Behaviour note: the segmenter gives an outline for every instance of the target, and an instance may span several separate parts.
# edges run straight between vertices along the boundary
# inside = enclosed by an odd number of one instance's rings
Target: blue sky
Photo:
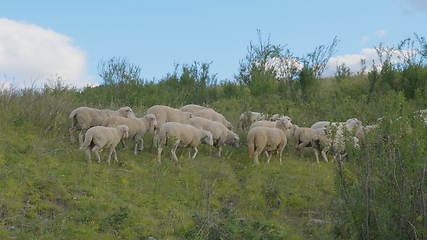
[[[298,56],[308,53],[320,44],[330,43],[335,35],[340,39],[336,55],[358,54],[365,48],[371,48],[381,42],[393,44],[411,35],[415,32],[423,36],[427,36],[427,0],[371,0],[345,1],[341,0],[271,1],[138,1],[25,1],[15,0],[3,2],[0,11],[0,18],[37,26],[66,36],[71,40],[67,44],[77,48],[83,53],[87,74],[93,81],[97,81],[97,65],[100,60],[115,56],[126,57],[130,62],[140,65],[143,71],[143,77],[149,79],[162,77],[173,70],[174,63],[191,63],[195,60],[202,61],[212,61],[212,71],[218,74],[219,79],[231,79],[238,71],[239,61],[246,55],[246,48],[251,40],[257,40],[256,29],[260,29],[265,35],[270,34],[273,43],[285,44]],[[8,81],[19,81],[7,68],[0,65],[0,73],[7,76]]]

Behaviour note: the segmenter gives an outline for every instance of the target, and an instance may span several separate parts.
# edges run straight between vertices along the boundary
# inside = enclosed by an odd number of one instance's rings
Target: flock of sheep
[[[135,143],[134,150],[135,154],[143,150],[143,136],[148,132],[153,133],[153,143],[157,148],[157,159],[160,163],[163,149],[169,141],[171,145],[171,153],[174,160],[179,161],[176,152],[179,147],[190,147],[189,156],[193,148],[192,160],[198,155],[198,146],[203,143],[216,148],[219,156],[221,156],[222,148],[225,144],[239,147],[240,137],[233,131],[233,125],[221,114],[211,108],[190,104],[177,109],[168,106],[158,105],[152,106],[146,111],[146,115],[141,118],[137,118],[130,107],[123,107],[115,111],[106,109],[102,110],[86,107],[79,107],[70,113],[71,126],[70,131],[71,141],[75,142],[74,132],[80,130],[79,139],[80,147],[87,155],[89,162],[91,161],[91,151],[96,155],[98,162],[101,162],[99,152],[105,148],[109,148],[109,153],[107,161],[110,165],[112,155],[117,162],[116,146],[125,138],[132,138]],[[292,123],[292,118],[280,114],[268,115],[261,113],[247,111],[241,114],[239,121],[239,128],[247,133],[247,140],[249,155],[254,158],[254,163],[259,164],[259,156],[265,152],[268,164],[274,152],[276,152],[281,164],[284,147],[291,140],[299,151],[307,146],[313,149],[317,163],[319,163],[319,152],[327,163],[328,159],[326,153],[331,153],[336,158],[341,159],[346,156],[346,143],[349,139],[354,148],[359,148],[359,141],[363,140],[365,133],[377,127],[377,125],[363,126],[360,120],[353,118],[349,119],[345,122],[336,122],[322,121],[314,123],[311,127],[300,127]]]

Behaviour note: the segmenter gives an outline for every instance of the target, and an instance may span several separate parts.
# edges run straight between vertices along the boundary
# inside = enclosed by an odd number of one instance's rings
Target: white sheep
[[[221,157],[222,147],[225,144],[232,145],[239,148],[239,143],[240,139],[238,135],[228,129],[222,124],[218,122],[209,120],[201,117],[194,117],[189,119],[187,123],[195,127],[211,132],[212,134],[214,145],[212,145],[218,149],[218,156]]]
[[[351,132],[352,131],[355,129],[357,130],[358,128],[362,127],[362,122],[356,118],[351,118],[343,122],[337,122],[323,121],[319,121],[315,123],[311,126],[311,128],[316,129],[325,129],[326,127],[333,126],[343,125],[346,126],[347,130]]]
[[[161,125],[159,129],[157,139],[158,143],[156,144],[158,149],[158,155],[157,157],[160,164],[161,160],[161,156],[164,144],[165,146],[168,140],[174,141],[171,149],[171,153],[175,161],[178,162],[176,154],[178,147],[189,147],[193,148],[195,152],[191,159],[195,158],[198,152],[197,148],[202,142],[212,146],[213,142],[212,134],[208,131],[202,130],[188,124],[184,124],[175,122],[169,122]]]
[[[360,148],[359,143],[359,138],[351,135],[353,133],[349,131],[348,126],[344,125],[339,125],[337,126],[331,126],[326,128],[323,132],[326,140],[323,144],[327,149],[329,151],[334,155],[334,161],[338,158],[341,159],[347,155],[346,148],[346,141],[349,140],[352,142],[353,148],[357,149]]]
[[[329,141],[326,137],[323,129],[316,129],[303,127],[299,127],[294,124],[293,134],[292,136],[296,144],[297,150],[301,151],[305,147],[312,147],[316,158],[316,162],[319,163],[319,158],[318,156],[320,151],[325,162],[329,162],[327,158],[326,153],[328,149],[327,146],[329,146]]]
[[[118,116],[114,116],[106,119],[103,123],[103,126],[110,127],[121,125],[125,125],[129,127],[129,132],[128,137],[134,139],[135,143],[134,154],[136,155],[138,152],[143,150],[143,138],[146,132],[151,131],[149,132],[154,133],[154,131],[157,127],[157,123],[156,118],[154,114],[148,114],[141,118],[126,118]]]
[[[84,107],[80,107],[75,109],[70,113],[69,117],[71,121],[71,128],[69,128],[70,138],[71,136],[71,142],[75,142],[74,133],[75,131],[80,130],[79,139],[79,143],[82,144],[83,142],[83,138],[87,130],[92,127],[96,126],[100,126],[104,123],[102,122],[109,117],[116,116],[120,116],[129,118],[131,117],[135,117],[134,113],[130,107],[123,107],[115,111],[107,109],[102,109],[102,110],[94,108]]]
[[[275,121],[286,116],[282,115],[283,114],[274,114],[270,116],[269,120],[271,121]]]
[[[231,123],[221,114],[212,109],[203,109],[192,114],[195,116],[202,117],[210,120],[219,122],[221,123],[229,129],[232,130],[233,127]]]
[[[248,130],[251,125],[252,124],[257,121],[266,120],[266,115],[262,113],[257,112],[247,111],[248,112],[241,113],[239,119],[239,128],[242,130]]]
[[[290,118],[286,116],[274,121],[269,121],[265,120],[257,121],[251,124],[249,128],[250,129],[256,127],[262,126],[264,127],[279,128],[283,130],[287,130],[291,128],[292,127],[292,123],[290,119]]]
[[[157,122],[159,126],[167,122],[178,122],[183,123],[187,121],[193,115],[189,112],[184,112],[178,109],[173,108],[168,106],[160,105],[154,105],[147,110],[147,114],[154,114],[156,117]]]
[[[260,164],[258,159],[260,154],[264,151],[266,151],[267,157],[267,163],[269,163],[274,150],[278,153],[279,157],[280,164],[282,164],[282,157],[283,151],[287,143],[287,139],[285,133],[281,130],[276,128],[262,127],[255,127],[250,129],[248,133],[247,138],[249,153],[250,157],[254,157],[255,164]]]
[[[206,109],[212,109],[210,108],[194,104],[189,104],[184,106],[179,109],[180,110],[184,112],[188,112],[193,113]]]
[[[324,121],[319,121],[315,123],[309,128],[316,129],[322,129],[326,128],[326,127],[331,125],[336,126],[337,124],[336,122]]]
[[[120,142],[122,138],[128,138],[129,128],[124,125],[118,125],[120,126],[112,127],[96,126],[88,129],[85,135],[85,139],[83,143],[80,148],[81,150],[85,151],[88,158],[89,164],[91,161],[91,151],[95,153],[99,163],[101,162],[99,153],[103,148],[107,147],[111,148],[109,154],[107,161],[110,166],[111,157],[114,152],[114,157],[116,162],[118,162],[116,150],[116,145]]]

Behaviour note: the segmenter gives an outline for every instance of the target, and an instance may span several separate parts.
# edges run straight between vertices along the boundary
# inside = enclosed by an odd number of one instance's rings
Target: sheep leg
[[[259,153],[257,152],[255,152],[254,157],[254,163],[258,165],[259,163],[258,157]]]
[[[91,162],[91,154],[89,149],[88,148],[85,152],[87,156],[88,160],[89,165]]]
[[[280,165],[282,165],[282,161],[283,149],[284,149],[283,147],[280,151],[279,149],[279,159]]]
[[[92,147],[92,153],[93,151],[98,160],[98,163],[101,163],[101,159],[99,153],[99,149],[101,149],[97,146],[96,145],[93,149]]]
[[[173,157],[176,162],[178,162],[178,159],[176,155],[176,152],[179,145],[179,139],[173,146],[171,152]]]
[[[138,141],[136,138],[135,142],[134,151],[134,155],[137,155],[138,153]]]
[[[319,160],[319,155],[318,157],[319,153],[318,149],[314,148],[313,148],[315,155],[317,164],[318,163],[319,164],[320,163]]]
[[[198,151],[197,147],[194,147],[195,152],[193,156],[192,157],[193,161],[194,160],[198,152]]]
[[[269,159],[269,154],[266,150],[264,153],[265,153],[267,159],[268,157]]]
[[[109,153],[108,159],[107,160],[109,166],[111,163],[111,157],[114,151],[114,149],[115,148],[111,147]]]
[[[218,151],[218,157],[221,157],[222,150],[222,146],[219,146]]]
[[[83,144],[84,140],[84,132],[86,131],[82,130],[81,130],[79,134],[79,145],[81,146]]]
[[[259,148],[255,150],[254,158],[255,164],[259,165],[257,164],[259,164],[259,156],[261,152],[262,154],[263,149],[261,148]],[[268,154],[267,155],[268,157]]]
[[[326,151],[322,150],[321,153],[326,163],[327,161],[328,163],[328,157],[327,159]]]
[[[114,155],[114,158],[116,163],[118,163],[117,153],[115,147],[114,149],[114,153],[113,151]]]
[[[142,137],[141,137],[139,142],[140,146],[139,144],[139,149],[137,150],[142,151],[144,148],[144,142]]]
[[[75,143],[76,140],[74,136],[75,128],[69,128],[69,131],[71,143]]]
[[[271,154],[266,151],[267,155],[267,162],[269,165],[270,161],[270,160],[273,155],[273,153],[271,153]]]
[[[158,151],[157,158],[158,162],[161,163],[161,159],[162,149],[163,151],[162,147],[158,147]]]

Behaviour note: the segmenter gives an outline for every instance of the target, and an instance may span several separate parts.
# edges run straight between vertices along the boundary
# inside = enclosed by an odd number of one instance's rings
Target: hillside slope
[[[318,165],[313,161],[311,153],[301,158],[287,151],[284,164],[280,166],[275,158],[270,165],[255,166],[248,157],[245,148],[235,149],[227,148],[224,158],[211,157],[206,147],[194,161],[186,159],[186,154],[181,154],[179,165],[170,160],[169,152],[165,153],[164,163],[158,164],[154,159],[155,155],[146,150],[136,157],[129,148],[118,152],[121,163],[108,166],[105,162],[88,164],[76,145],[70,145],[67,136],[45,137],[38,128],[29,124],[18,127],[8,127],[2,125],[0,131],[0,239],[145,239],[150,236],[160,239],[324,239],[330,234],[331,224],[323,225],[310,224],[318,218],[329,222],[332,216],[331,205],[334,199],[333,165],[325,163]]]

